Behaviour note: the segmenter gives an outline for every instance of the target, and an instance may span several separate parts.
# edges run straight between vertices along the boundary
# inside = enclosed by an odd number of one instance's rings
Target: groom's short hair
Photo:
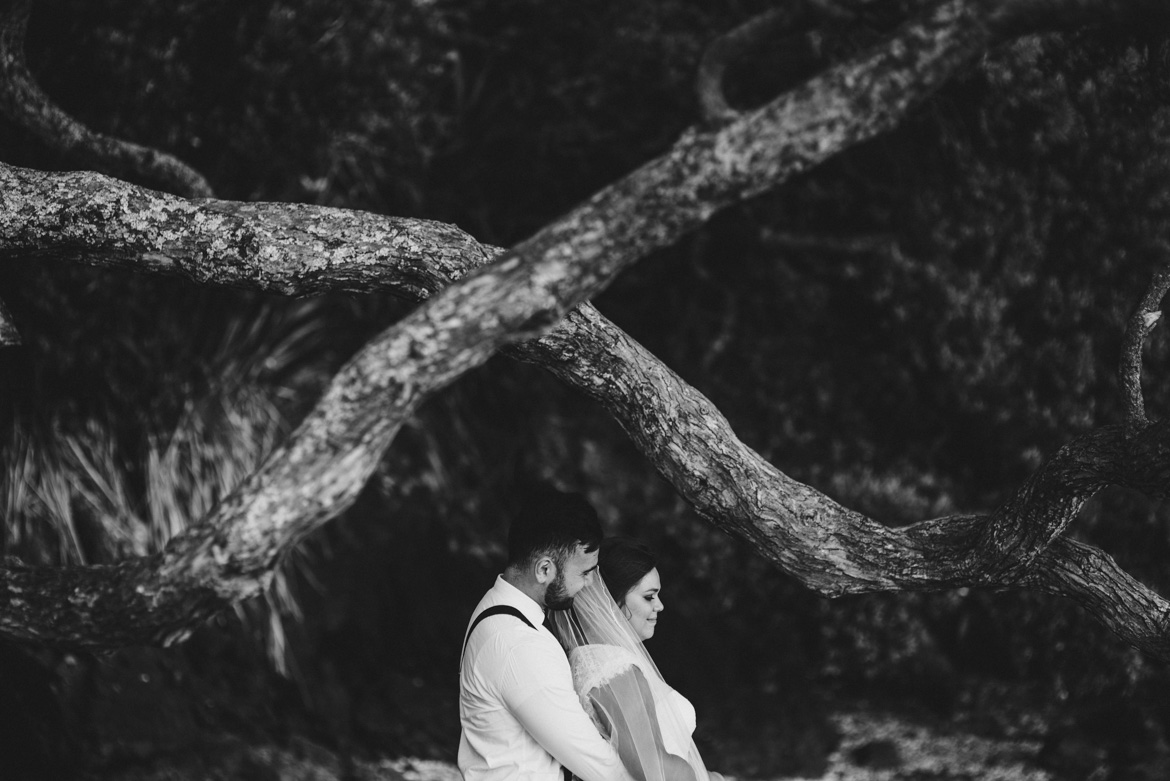
[[[578,493],[565,492],[548,485],[542,484],[526,488],[521,508],[513,520],[508,533],[508,566],[522,565],[543,555],[551,555],[559,569],[580,543],[587,551],[597,550],[604,534],[596,511],[584,496]]]

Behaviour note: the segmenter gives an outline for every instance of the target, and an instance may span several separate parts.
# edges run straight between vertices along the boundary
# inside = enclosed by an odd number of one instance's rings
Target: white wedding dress
[[[645,659],[623,648],[611,645],[591,644],[573,648],[569,655],[575,689],[585,710],[603,735],[610,737],[611,728],[597,709],[599,691],[601,687],[612,683],[621,675],[637,667],[648,683],[655,707],[654,714],[659,726],[664,747],[669,753],[685,758],[689,753],[696,724],[696,714],[693,705],[660,677],[657,670],[649,669]],[[669,718],[667,714],[677,714],[677,718]]]

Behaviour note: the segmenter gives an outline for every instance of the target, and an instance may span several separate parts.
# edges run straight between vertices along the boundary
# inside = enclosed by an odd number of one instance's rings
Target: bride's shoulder
[[[629,650],[618,646],[601,644],[589,644],[573,648],[569,655],[569,659],[578,688],[590,688],[606,681],[637,664],[637,657]]]

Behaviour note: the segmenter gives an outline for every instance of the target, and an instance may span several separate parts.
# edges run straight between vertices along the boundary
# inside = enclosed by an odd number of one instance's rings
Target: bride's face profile
[[[654,567],[644,577],[627,592],[622,605],[622,612],[639,638],[644,641],[652,637],[655,631],[658,614],[665,608],[660,598],[661,583],[658,571]]]

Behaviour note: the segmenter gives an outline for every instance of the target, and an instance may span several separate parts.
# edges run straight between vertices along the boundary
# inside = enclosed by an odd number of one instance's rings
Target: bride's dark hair
[[[626,595],[646,574],[656,567],[656,559],[650,548],[645,544],[632,538],[617,536],[603,539],[599,552],[599,569],[606,586],[617,605],[623,604]]]

